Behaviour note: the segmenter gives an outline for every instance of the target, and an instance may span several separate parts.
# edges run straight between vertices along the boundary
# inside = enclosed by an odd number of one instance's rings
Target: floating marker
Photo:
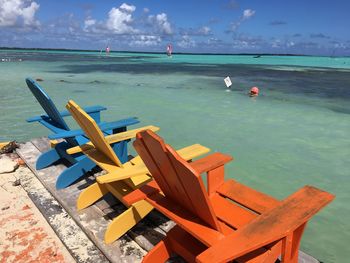
[[[224,79],[225,85],[226,83],[227,88],[229,88],[233,85],[232,84],[231,80],[229,76],[228,76]]]
[[[259,94],[259,88],[257,87],[252,87],[250,90],[250,91],[249,95],[253,97],[260,95]]]

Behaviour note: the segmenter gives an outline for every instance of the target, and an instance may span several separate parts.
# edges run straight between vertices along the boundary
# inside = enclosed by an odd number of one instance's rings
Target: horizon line
[[[227,53],[195,52],[176,52],[172,53],[175,54],[184,55],[182,54],[191,55],[244,55],[267,56],[299,56],[322,57],[350,57],[350,56],[340,56],[318,55],[299,54],[287,53],[251,53],[247,52],[239,53]],[[65,51],[73,51],[96,52],[101,52],[101,50],[93,49],[85,49],[63,48],[34,48],[12,47],[8,47],[4,46],[6,47],[0,47],[0,50],[42,50]],[[116,51],[110,51],[110,53],[136,53],[157,54],[166,54],[166,52],[154,51],[133,51],[123,50],[120,50]]]

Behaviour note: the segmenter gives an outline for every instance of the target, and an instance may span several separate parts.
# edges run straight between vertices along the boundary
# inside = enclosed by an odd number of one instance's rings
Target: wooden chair
[[[111,148],[109,144],[118,141],[128,139],[135,137],[137,132],[148,129],[156,131],[160,128],[153,126],[149,126],[104,137],[94,120],[72,101],[68,101],[67,108],[75,119],[91,140],[89,143],[69,149],[67,152],[71,154],[79,152],[83,152],[100,167],[109,173],[108,174],[97,177],[96,182],[85,189],[80,193],[77,203],[78,210],[88,207],[109,192],[113,194],[118,200],[123,201],[122,197],[136,189],[151,180],[150,176],[140,157],[136,157],[123,164]],[[142,200],[133,204],[127,206],[127,210],[115,218],[109,225],[105,233],[105,243],[111,243],[117,239],[125,233],[150,212],[154,208],[146,201]],[[179,150],[179,154],[188,161],[203,154],[207,153],[209,149],[198,144],[196,144]]]
[[[78,154],[71,156],[66,153],[66,149],[85,143],[89,141],[82,130],[71,130],[63,118],[70,115],[68,111],[59,112],[57,108],[51,99],[47,94],[34,80],[27,78],[26,81],[28,87],[35,97],[46,113],[46,115],[37,116],[27,119],[28,122],[39,122],[50,130],[55,133],[49,136],[50,139],[58,139],[63,138],[66,140],[61,142],[52,144],[53,148],[46,152],[40,155],[36,163],[36,169],[40,170],[53,164],[59,161],[63,161],[69,166],[59,177],[56,183],[56,187],[59,189],[67,187],[97,165],[84,155]],[[115,122],[103,123],[100,122],[100,111],[107,109],[101,106],[93,106],[85,108],[86,112],[98,123],[100,128],[107,134],[115,133],[125,131],[127,126],[139,123],[137,119],[133,118],[129,118],[121,120]],[[127,141],[123,141],[113,145],[113,148],[121,160],[123,162],[127,161],[128,156],[127,149]]]
[[[124,197],[124,202],[130,205],[141,200],[145,200],[166,216],[175,221],[177,225],[169,231],[165,239],[156,245],[145,257],[143,262],[165,262],[173,251],[189,262],[227,262],[233,260],[237,262],[275,262],[280,255],[283,262],[297,262],[299,245],[306,224],[313,215],[334,199],[333,195],[311,186],[305,186],[287,198],[281,201],[243,185],[233,180],[224,180],[224,164],[230,161],[232,157],[219,153],[215,153],[191,163],[186,162],[168,145],[164,143],[162,139],[151,131],[143,131],[138,133],[134,146],[152,175],[154,180]],[[207,191],[200,175],[207,171]]]

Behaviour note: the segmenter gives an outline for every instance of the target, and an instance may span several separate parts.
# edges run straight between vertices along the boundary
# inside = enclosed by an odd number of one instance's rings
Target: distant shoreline
[[[189,55],[231,55],[252,56],[260,56],[258,57],[267,56],[295,56],[316,57],[350,57],[348,56],[335,56],[317,55],[295,54],[291,54],[285,53],[287,54],[271,53],[192,53],[180,52],[176,52],[172,54]],[[86,49],[88,50],[80,49],[76,49],[54,48],[30,48],[8,47],[0,47],[0,50],[20,50],[37,51],[35,50],[42,51],[57,51],[78,52],[101,52],[101,50],[94,50]],[[164,54],[167,52],[159,52],[153,51],[155,52],[145,51],[109,51],[112,53],[133,53],[154,54]]]

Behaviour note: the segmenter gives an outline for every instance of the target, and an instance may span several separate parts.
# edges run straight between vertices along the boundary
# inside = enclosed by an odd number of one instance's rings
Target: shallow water
[[[325,262],[348,262],[349,255],[347,245],[350,240],[349,206],[350,144],[350,58],[304,57],[262,57],[256,60],[252,56],[176,55],[171,58],[157,54],[125,53],[112,53],[110,57],[101,56],[97,53],[83,52],[57,52],[1,51],[0,56],[0,95],[1,99],[0,140],[13,139],[21,141],[48,134],[46,129],[37,124],[27,124],[24,119],[42,112],[24,82],[25,77],[42,78],[40,84],[62,110],[68,99],[74,99],[77,103],[85,106],[98,104],[107,106],[109,110],[103,113],[103,118],[110,121],[129,116],[138,116],[142,125],[154,124],[161,127],[160,135],[169,143],[177,148],[194,143],[200,143],[209,147],[214,151],[219,151],[233,155],[236,159],[227,166],[225,175],[278,198],[284,198],[306,184],[314,185],[337,195],[336,200],[321,212],[309,223],[302,241],[302,250]],[[251,86],[259,86],[262,94],[257,98],[249,98],[246,94]],[[227,75],[231,76],[233,87],[231,92],[226,91],[223,80]],[[12,61],[1,62],[2,58]],[[70,120],[72,127],[77,126]]]

